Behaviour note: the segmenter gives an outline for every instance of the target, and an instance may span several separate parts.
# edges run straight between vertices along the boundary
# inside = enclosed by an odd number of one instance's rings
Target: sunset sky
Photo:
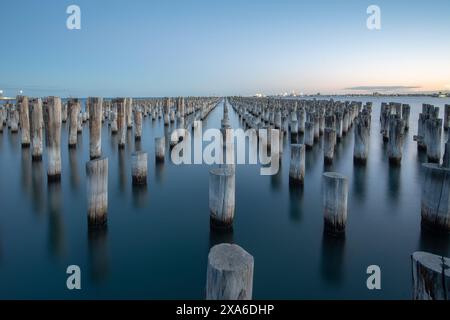
[[[0,25],[0,87],[6,95],[16,95],[21,88],[29,96],[57,95],[63,96],[161,96],[196,95],[251,95],[259,92],[269,94],[293,91],[307,93],[405,92],[450,90],[450,0],[416,1],[317,0],[313,1],[288,0],[229,0],[225,1],[205,0],[153,1],[143,0],[121,1],[91,0],[53,1],[17,0],[2,3]],[[76,3],[81,9],[81,30],[67,30],[66,25],[66,7]],[[381,8],[381,30],[373,31],[366,29],[367,7],[374,4]]]

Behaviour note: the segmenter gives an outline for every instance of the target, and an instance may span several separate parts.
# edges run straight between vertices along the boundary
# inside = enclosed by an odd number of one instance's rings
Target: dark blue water
[[[163,121],[144,118],[142,146],[136,146],[131,131],[124,151],[118,151],[116,138],[110,136],[108,126],[103,126],[102,141],[103,155],[109,158],[109,198],[108,229],[102,232],[88,233],[85,164],[89,157],[88,125],[84,126],[80,143],[76,150],[67,149],[67,128],[63,125],[62,140],[63,179],[60,184],[47,184],[45,156],[42,163],[32,163],[29,150],[20,148],[20,135],[11,135],[6,129],[0,136],[0,298],[86,298],[203,299],[205,290],[207,255],[211,245],[221,242],[234,242],[246,249],[255,258],[254,298],[259,299],[373,299],[390,298],[409,299],[411,295],[410,254],[419,249],[450,256],[449,237],[435,236],[420,230],[421,163],[425,161],[425,155],[418,152],[412,137],[417,131],[417,119],[423,102],[443,107],[450,99],[402,97],[398,98],[351,98],[350,100],[374,101],[369,159],[366,167],[353,166],[353,130],[337,146],[334,164],[324,169],[321,142],[306,154],[305,188],[290,190],[288,180],[289,158],[289,137],[285,138],[281,170],[276,176],[261,176],[257,165],[238,165],[236,169],[236,211],[233,234],[220,235],[210,232],[208,202],[208,172],[211,167],[204,165],[175,166],[167,160],[163,166],[154,165],[154,137],[164,135]],[[323,235],[323,219],[321,190],[322,172],[331,170],[337,171],[349,177],[349,194],[347,232],[344,240],[331,239]],[[401,168],[390,167],[379,130],[379,110],[381,101],[411,103],[410,129],[407,135]],[[133,188],[131,182],[130,153],[137,147],[149,153],[149,183],[146,189]],[[80,265],[82,273],[82,291],[69,291],[66,287],[66,267],[72,264]],[[366,267],[373,264],[380,265],[382,274],[382,291],[369,291],[366,286]],[[203,124],[204,128],[219,128],[223,110],[220,104]],[[241,126],[237,115],[230,109],[231,124],[235,128]]]

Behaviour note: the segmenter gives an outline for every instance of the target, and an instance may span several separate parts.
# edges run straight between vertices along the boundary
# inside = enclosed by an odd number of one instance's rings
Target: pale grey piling
[[[157,162],[164,162],[165,154],[165,137],[156,137],[155,140],[155,158]]]
[[[19,119],[21,130],[21,143],[22,147],[29,147],[30,145],[31,140],[30,135],[30,125],[29,106],[29,102],[28,97],[24,96],[18,96],[16,100],[17,100],[17,104],[19,109]]]
[[[450,142],[448,139],[447,142],[445,144],[445,150],[442,163],[442,167],[450,168]]]
[[[90,226],[100,226],[106,224],[107,220],[108,202],[108,158],[99,158],[87,162],[86,167],[87,190],[88,208],[88,222]]]
[[[211,170],[210,169],[209,182],[209,199],[210,223],[212,227],[225,228],[232,228],[235,209],[235,177],[234,170],[230,170],[229,168],[216,168]]]
[[[348,179],[344,175],[334,172],[325,172],[323,175],[323,198],[324,220],[324,225],[325,231],[333,234],[337,234],[345,232],[347,216]]]
[[[402,119],[397,115],[391,115],[389,121],[389,137],[387,149],[388,157],[391,164],[400,165],[403,153],[404,135],[404,127]]]
[[[298,129],[298,133],[303,134],[305,131],[305,113],[303,109],[299,109],[301,110],[297,110],[297,115]]]
[[[409,104],[403,104],[402,107],[402,118],[404,122],[405,131],[407,131],[409,130],[410,114],[410,109],[411,109]]]
[[[127,129],[131,129],[132,127],[132,109],[133,99],[131,98],[125,98],[125,109],[126,121],[126,125]]]
[[[30,121],[31,129],[31,143],[32,161],[38,161],[42,160],[43,146],[43,117],[42,100],[39,98],[29,100],[30,105],[31,117]]]
[[[313,147],[314,143],[314,123],[310,122],[305,122],[305,129],[304,142],[305,146],[307,149],[311,149]]]
[[[110,116],[110,124],[111,134],[113,134],[113,135],[117,134],[118,130],[117,116],[117,112],[115,111],[111,111]]]
[[[17,133],[19,130],[19,113],[17,109],[14,109],[10,110],[10,119],[9,117],[10,123],[9,122],[11,133]]]
[[[357,163],[365,164],[367,161],[369,151],[370,131],[370,127],[369,118],[361,114],[355,119],[354,138],[354,162]]]
[[[170,113],[170,110],[171,102],[170,98],[166,98],[164,102],[164,125],[167,126],[169,125],[170,118],[169,120]]]
[[[83,123],[83,113],[81,111],[81,105],[80,107],[80,111],[78,115],[78,120],[77,122],[78,126],[77,130],[77,134],[81,134],[82,133]]]
[[[131,157],[131,159],[132,181],[133,185],[146,185],[147,183],[147,154],[146,152],[138,151],[139,152],[134,152]]]
[[[446,104],[444,108],[444,120],[443,118],[444,126],[444,130],[448,130],[450,127],[450,104]]]
[[[336,128],[336,137],[338,141],[341,140],[343,132],[343,119],[342,112],[338,111],[339,112],[336,112],[335,124]]]
[[[450,300],[450,259],[447,257],[440,256],[426,252],[414,252],[411,257],[412,267],[412,272],[413,300]]]
[[[320,136],[320,127],[319,116],[316,114],[314,114],[313,117],[314,133],[314,141],[318,141]]]
[[[124,148],[125,147],[126,139],[126,133],[127,129],[126,122],[126,114],[125,99],[123,98],[117,98],[113,100],[116,105],[117,115],[117,124],[119,139],[118,147],[120,148]]]
[[[90,117],[89,122],[89,126],[90,148],[90,160],[101,157],[101,138],[102,116],[102,111],[103,99],[98,97],[88,97],[89,115]]]
[[[208,257],[206,289],[206,300],[252,300],[254,263],[254,259],[251,255],[238,245],[222,243],[211,248]]]
[[[333,163],[334,156],[334,152],[336,144],[336,132],[334,129],[330,128],[325,128],[324,131],[324,145],[323,149],[324,153],[324,163],[329,164]]]
[[[424,178],[422,184],[421,213],[421,220],[423,226],[439,231],[450,232],[450,168],[441,167],[437,164],[431,163],[426,163],[422,165],[424,172]]]
[[[77,144],[77,137],[78,123],[80,111],[81,107],[79,102],[78,99],[69,99],[68,103],[68,111],[69,127],[68,144],[69,148],[75,148]]]
[[[134,120],[135,128],[134,134],[136,142],[137,141],[141,140],[142,132],[142,112],[140,107],[139,107],[135,110],[134,115]]]
[[[291,153],[289,173],[289,180],[290,184],[299,185],[303,185],[304,181],[305,171],[305,144],[291,144]]]
[[[281,130],[282,128],[282,120],[281,111],[282,110],[278,109],[275,111],[274,120],[274,124],[275,128]]]
[[[67,122],[68,114],[68,106],[67,102],[65,103],[63,103],[62,106],[61,117],[62,123],[66,123]]]
[[[46,141],[47,143],[46,148],[47,146],[48,167],[47,174],[49,181],[59,181],[61,178],[61,125],[61,98],[52,96],[47,99],[47,130],[46,129],[47,134]]]
[[[428,119],[426,122],[426,129],[425,137],[426,135],[427,154],[428,162],[439,163],[441,156],[441,150],[442,128],[442,119]]]

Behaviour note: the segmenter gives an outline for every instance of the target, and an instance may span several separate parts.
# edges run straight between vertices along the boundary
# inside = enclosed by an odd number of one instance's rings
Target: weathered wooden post
[[[90,226],[100,226],[105,225],[107,221],[108,201],[108,158],[99,158],[87,162],[86,167],[87,188],[88,210],[88,222]]]
[[[79,102],[78,99],[69,99],[67,103],[68,105],[69,130],[69,135],[68,144],[69,148],[75,148],[77,144],[77,139],[78,121],[81,107]]]
[[[110,114],[109,118],[110,120],[110,124],[111,134],[113,135],[117,134],[118,130],[117,115],[117,111],[111,111]]]
[[[291,144],[291,153],[289,173],[289,180],[290,184],[297,185],[303,185],[304,181],[305,171],[305,144]]]
[[[450,142],[448,139],[447,142],[445,144],[445,151],[444,153],[442,167],[450,168]]]
[[[62,109],[61,113],[62,123],[66,123],[67,122],[68,114],[68,106],[67,102],[62,104]]]
[[[146,185],[147,183],[147,153],[140,151],[133,153],[131,159],[132,181],[133,185]]]
[[[133,99],[131,98],[125,98],[125,109],[126,121],[126,125],[127,129],[131,129],[132,127],[132,109]]]
[[[370,131],[370,127],[369,118],[361,113],[360,113],[355,120],[354,139],[354,162],[356,163],[365,164],[367,160],[369,151]]]
[[[340,141],[342,139],[343,131],[343,115],[341,111],[337,111],[335,115],[336,115],[335,119],[336,133],[336,137],[337,141]]]
[[[43,118],[42,101],[40,98],[30,99],[31,120],[30,125],[31,123],[31,141],[32,161],[38,161],[42,160],[43,146]]]
[[[125,99],[123,98],[117,98],[113,100],[116,105],[117,115],[117,123],[119,138],[119,142],[118,146],[119,148],[123,148],[125,147],[126,139],[126,133],[127,129],[126,124],[126,116],[125,103]]]
[[[450,104],[446,104],[444,108],[444,130],[448,130],[450,127]]]
[[[19,119],[21,130],[21,141],[22,147],[29,147],[30,145],[30,125],[29,108],[29,104],[28,97],[22,96],[18,96],[16,100],[17,100],[17,104],[19,108]]]
[[[238,245],[222,243],[211,248],[208,257],[206,295],[206,300],[252,300],[253,280],[254,260],[252,256]]]
[[[446,257],[440,256],[425,252],[415,252],[411,255],[413,283],[413,300],[450,300],[450,259]]]
[[[402,119],[397,115],[390,115],[389,124],[389,137],[387,151],[390,163],[392,164],[399,165],[401,162],[403,152],[404,136],[404,127]]]
[[[429,119],[426,121],[425,136],[426,136],[427,154],[428,162],[439,163],[441,156],[441,150],[442,128],[442,119]]]
[[[47,139],[46,137],[47,145],[48,167],[47,175],[49,181],[59,181],[61,178],[61,123],[61,99],[58,97],[50,96],[47,101],[48,103],[46,113],[47,111]]]
[[[410,130],[409,129],[410,110],[410,105],[408,104],[403,104],[402,107],[402,118],[404,122],[405,130],[406,131]]]
[[[422,225],[438,231],[450,232],[450,168],[441,167],[437,164],[431,163],[426,163],[422,165],[424,172],[424,179],[422,185],[421,212],[421,217]]]
[[[324,145],[323,149],[324,153],[324,163],[326,164],[330,164],[333,162],[334,156],[334,152],[336,144],[336,132],[334,129],[330,128],[325,128],[324,131]]]
[[[165,137],[156,137],[155,140],[155,154],[156,162],[164,162],[165,154]]]
[[[224,168],[217,168],[210,170],[209,181],[209,198],[210,222],[212,227],[225,228],[232,228],[235,209],[235,176],[234,171],[226,167]]]
[[[171,102],[170,98],[166,98],[164,101],[164,125],[167,126],[169,125],[169,121],[170,111]]]
[[[77,122],[78,126],[77,130],[77,134],[81,134],[82,133],[83,123],[83,113],[81,111],[81,105],[80,107],[80,111],[78,115],[78,119]]]
[[[11,109],[10,112],[9,124],[11,132],[12,133],[18,133],[19,129],[19,113],[17,109]]]
[[[135,110],[134,114],[135,130],[135,140],[138,141],[141,139],[142,131],[142,111],[140,107],[139,107]]]
[[[314,123],[307,121],[309,122],[305,122],[305,129],[304,142],[306,149],[312,149],[314,144]]]
[[[101,137],[102,115],[102,111],[103,99],[96,97],[88,97],[89,114],[90,120],[89,118],[90,148],[90,160],[101,157]]]
[[[341,174],[334,172],[325,172],[323,175],[324,186],[323,193],[324,223],[325,231],[333,234],[337,234],[345,232],[345,229],[347,217],[347,207],[348,185],[347,177]]]

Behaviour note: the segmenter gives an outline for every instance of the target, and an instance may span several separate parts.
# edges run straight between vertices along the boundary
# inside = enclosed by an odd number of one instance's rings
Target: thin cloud
[[[345,90],[365,91],[391,91],[406,90],[419,89],[422,87],[418,86],[358,86],[354,87],[345,88]]]

